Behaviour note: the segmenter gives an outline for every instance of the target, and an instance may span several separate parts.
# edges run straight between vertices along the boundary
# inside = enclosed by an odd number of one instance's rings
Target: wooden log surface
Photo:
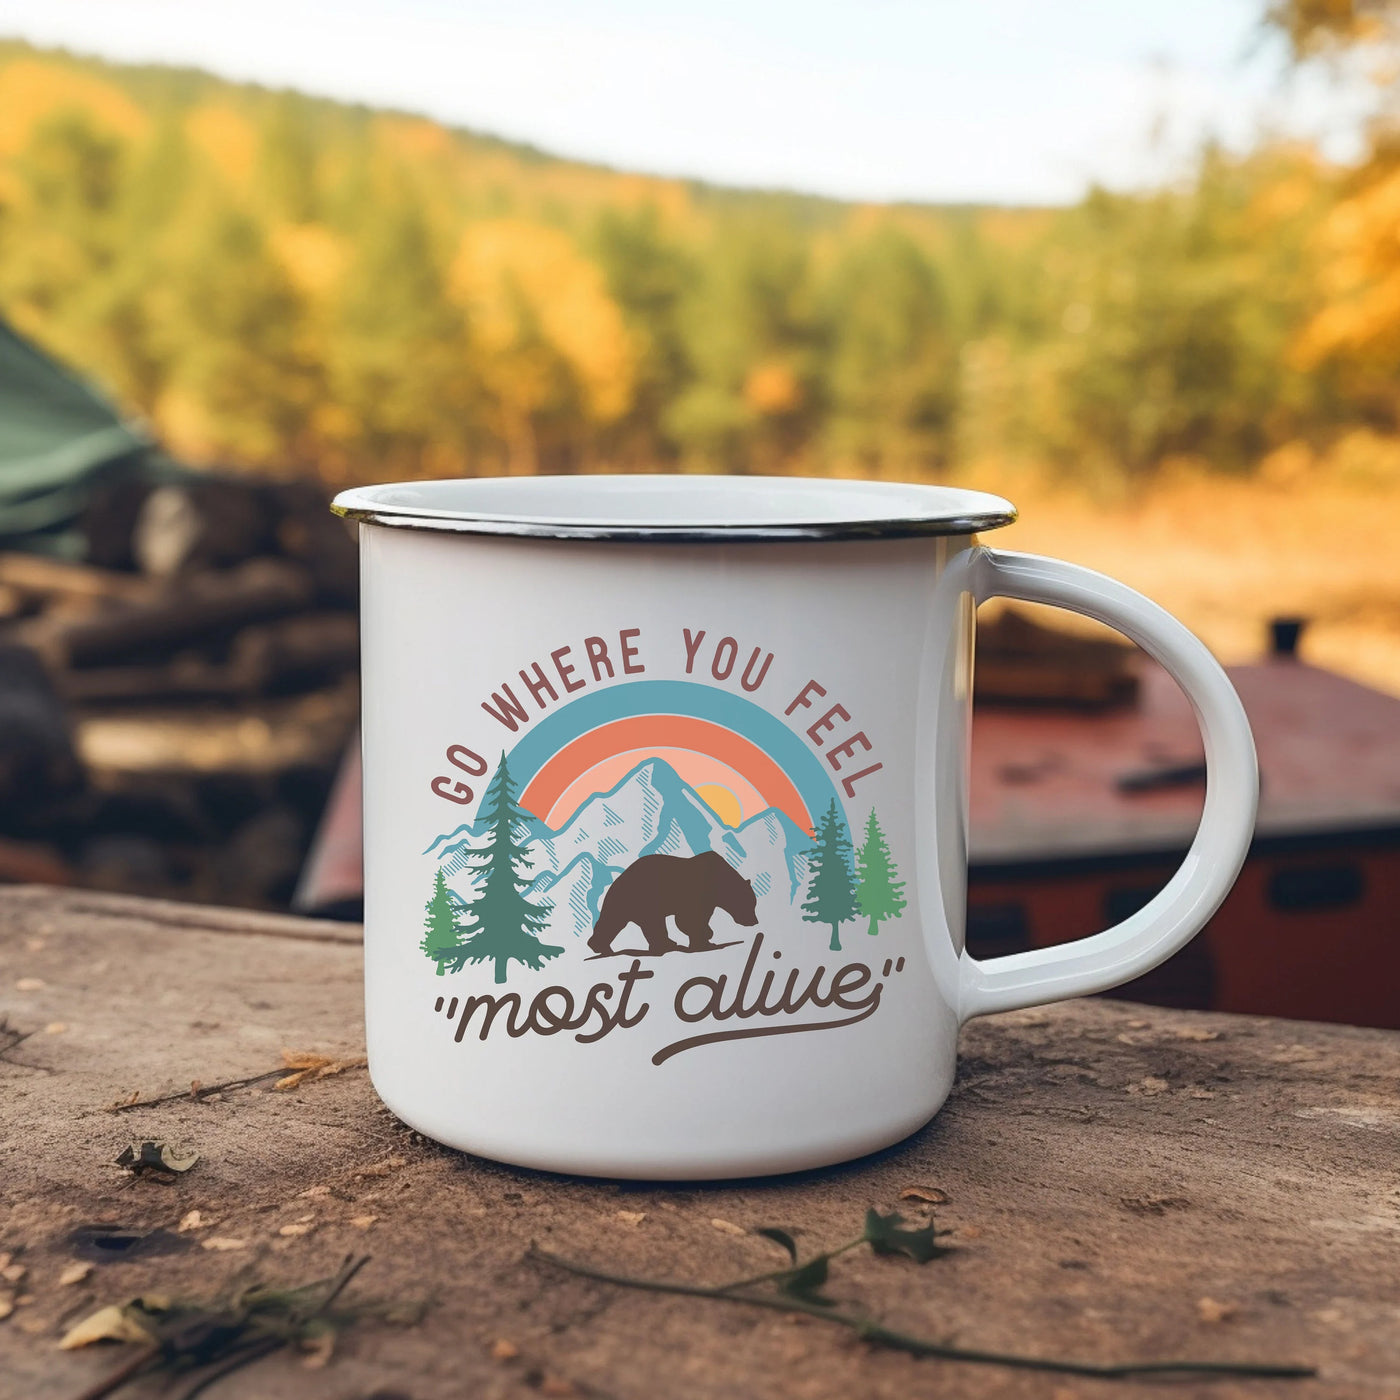
[[[312,1370],[288,1352],[257,1362],[207,1392],[217,1397],[618,1397],[1045,1397],[1163,1394],[1316,1397],[1400,1396],[1400,1034],[1256,1018],[1179,1013],[1096,999],[989,1019],[966,1027],[956,1090],[935,1121],[896,1148],[850,1166],[775,1180],[702,1185],[615,1184],[516,1170],[441,1148],[406,1129],[380,1105],[363,1069],[277,1091],[268,1085],[114,1114],[107,1105],[275,1070],[284,1048],[348,1059],[362,1054],[359,931],[352,926],[30,887],[0,891],[0,1016],[25,1038],[1,1054],[0,1250],[26,1271],[9,1286],[20,1301],[0,1324],[0,1396],[75,1397],[123,1359],[121,1347],[56,1350],[63,1328],[100,1305],[147,1293],[210,1296],[255,1278],[291,1283],[329,1274],[350,1251],[373,1255],[351,1291],[432,1302],[417,1326],[363,1323],[343,1335],[328,1366]],[[784,1226],[807,1251],[857,1235],[867,1206],[922,1218],[910,1187],[947,1193],[936,1213],[958,1251],[924,1266],[858,1251],[835,1262],[828,1292],[899,1328],[976,1347],[1102,1362],[1178,1358],[1310,1363],[1317,1380],[1099,1381],[924,1359],[879,1349],[823,1322],[716,1301],[639,1293],[559,1273],[526,1257],[531,1243],[618,1272],[715,1283],[781,1266],[784,1255],[750,1229]],[[73,1232],[94,1222],[168,1232],[166,1252],[115,1254],[76,1283],[58,1281],[81,1256]],[[169,1184],[133,1177],[113,1163],[126,1142],[145,1138],[177,1140],[202,1154],[193,1170]],[[184,1394],[148,1378],[122,1395]],[[206,1224],[178,1230],[193,1209]]]

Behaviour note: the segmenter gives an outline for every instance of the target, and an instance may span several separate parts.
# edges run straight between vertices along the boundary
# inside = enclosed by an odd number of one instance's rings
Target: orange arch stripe
[[[813,824],[799,793],[783,771],[764,751],[740,735],[713,722],[685,716],[650,715],[625,718],[597,727],[561,748],[534,774],[520,800],[521,806],[543,819],[571,782],[592,767],[620,752],[655,747],[685,748],[709,755],[741,773],[757,790],[768,805],[781,811],[809,834]]]

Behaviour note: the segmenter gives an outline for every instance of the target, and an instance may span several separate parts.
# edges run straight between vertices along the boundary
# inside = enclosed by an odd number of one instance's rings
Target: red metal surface
[[[363,897],[362,773],[360,736],[356,732],[347,747],[293,898],[293,908],[308,913],[342,912],[355,913],[354,907]]]
[[[974,860],[998,862],[1166,848],[1187,842],[1199,816],[1203,791],[1201,783],[1125,795],[1116,785],[1122,775],[1198,762],[1202,746],[1189,705],[1173,681],[1159,667],[1144,668],[1139,705],[1105,713],[979,709],[974,720],[971,774],[971,849]],[[1266,835],[1400,824],[1400,701],[1330,672],[1288,659],[1228,668],[1253,725],[1263,775],[1259,831]]]
[[[1400,933],[1395,912],[1400,906],[1400,845],[1358,845],[1350,849],[1310,850],[1304,845],[1285,853],[1252,855],[1223,906],[1197,940],[1163,966],[1113,995],[1173,1006],[1270,1015],[1400,1029]],[[1020,910],[1026,934],[1024,942],[989,946],[970,935],[970,951],[982,956],[1071,941],[1106,927],[1115,897],[1155,892],[1172,873],[1173,863],[1148,859],[1110,871],[1085,870],[1070,862],[1056,872],[1043,869],[1026,873],[973,871],[969,889],[970,928],[977,929],[977,911]],[[1268,886],[1280,872],[1336,871],[1339,867],[1356,871],[1361,892],[1355,900],[1329,909],[1289,910],[1273,907]]]
[[[1262,784],[1258,839],[1233,891],[1200,938],[1163,966],[1117,994],[1165,1004],[1400,1028],[1400,701],[1294,659],[1278,659],[1230,670],[1255,730]],[[1193,834],[1204,790],[1200,780],[1127,794],[1118,787],[1123,775],[1195,764],[1203,755],[1188,703],[1165,672],[1148,666],[1137,708],[1104,714],[979,709],[973,729],[968,947],[979,957],[1064,942],[1105,928],[1162,887]]]

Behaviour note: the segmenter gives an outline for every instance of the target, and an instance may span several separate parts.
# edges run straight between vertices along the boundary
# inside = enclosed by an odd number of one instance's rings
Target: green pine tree
[[[860,882],[856,897],[859,912],[870,920],[868,932],[871,936],[877,935],[879,922],[898,916],[908,903],[903,895],[904,883],[897,879],[898,874],[884,834],[872,809],[868,819],[864,842],[856,857]]]
[[[523,894],[530,881],[523,874],[533,865],[521,836],[529,818],[517,805],[504,753],[484,797],[479,819],[487,824],[487,844],[469,857],[479,868],[472,878],[477,889],[461,929],[467,936],[453,959],[458,969],[466,962],[495,962],[495,983],[505,982],[508,961],[516,960],[537,971],[545,960],[562,954],[563,948],[541,944],[537,935],[547,924],[551,903],[532,903]]]
[[[424,936],[419,946],[422,952],[437,962],[437,975],[444,975],[447,964],[462,946],[461,930],[451,892],[448,888],[441,867],[436,871],[433,893],[427,904]]]
[[[809,856],[810,873],[806,898],[802,906],[804,921],[829,925],[831,929],[830,950],[840,952],[839,925],[857,915],[855,874],[852,862],[852,846],[845,822],[834,798],[817,828],[816,843]]]

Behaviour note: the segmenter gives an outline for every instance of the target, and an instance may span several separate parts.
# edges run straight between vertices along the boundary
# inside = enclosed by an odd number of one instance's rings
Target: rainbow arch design
[[[808,835],[827,805],[840,799],[821,759],[792,730],[756,703],[736,694],[695,682],[659,680],[629,682],[582,696],[542,718],[508,753],[509,768],[520,789],[519,804],[553,830],[560,830],[588,797],[611,790],[627,773],[649,758],[662,758],[732,827],[770,807],[782,812]]]

